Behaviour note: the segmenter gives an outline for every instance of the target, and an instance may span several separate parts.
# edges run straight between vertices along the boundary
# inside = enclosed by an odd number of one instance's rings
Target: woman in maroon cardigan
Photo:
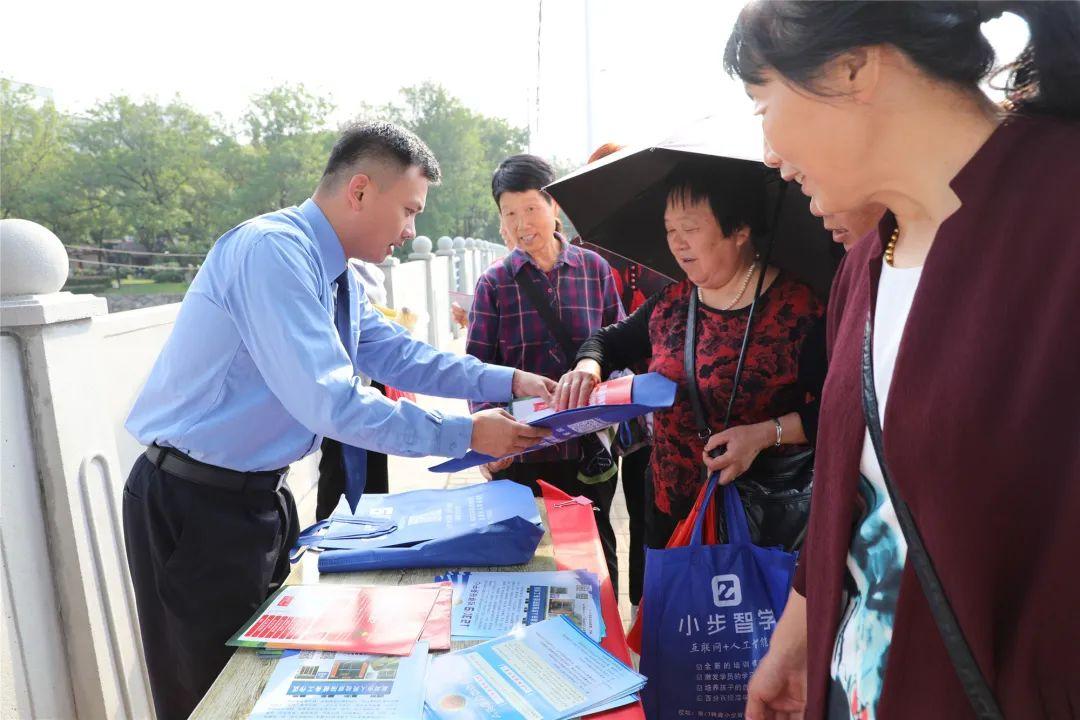
[[[828,309],[830,364],[820,409],[815,486],[809,535],[794,589],[767,656],[750,682],[749,718],[975,718],[915,573],[863,418],[860,371],[867,316],[873,314],[871,362],[884,436],[884,464],[910,510],[972,656],[1005,718],[1077,717],[1080,712],[1080,595],[1076,556],[1080,545],[1080,347],[1077,322],[1080,300],[1080,9],[1077,3],[755,2],[743,10],[727,46],[725,65],[746,83],[772,153],[768,160],[801,185],[817,213],[828,214],[879,202],[889,207],[876,239],[858,244],[840,267]],[[979,26],[1006,9],[1027,19],[1032,39],[1010,76],[1006,113],[978,89],[995,58]]]

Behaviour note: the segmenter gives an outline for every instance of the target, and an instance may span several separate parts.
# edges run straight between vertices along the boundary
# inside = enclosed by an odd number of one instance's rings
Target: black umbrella
[[[742,189],[758,186],[767,199],[767,218],[772,225],[758,243],[773,245],[758,248],[764,257],[769,249],[770,262],[810,284],[822,297],[826,295],[842,251],[823,227],[821,220],[809,212],[809,201],[796,187],[781,193],[782,179],[762,163],[761,148],[736,147],[711,138],[731,137],[709,117],[673,139],[649,146],[626,148],[565,176],[546,188],[560,204],[584,240],[677,280],[685,277],[666,245],[663,218],[665,204],[664,179],[675,169],[685,165],[703,167],[720,182]]]

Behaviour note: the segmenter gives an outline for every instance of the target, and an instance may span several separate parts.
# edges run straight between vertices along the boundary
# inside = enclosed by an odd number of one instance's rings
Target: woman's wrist
[[[759,452],[776,446],[777,433],[775,420],[771,419],[770,420],[758,423],[754,427],[756,431],[757,445]]]
[[[596,360],[590,358],[586,358],[579,361],[574,368],[575,371],[585,372],[593,376],[598,383],[601,379],[601,368],[599,364]]]

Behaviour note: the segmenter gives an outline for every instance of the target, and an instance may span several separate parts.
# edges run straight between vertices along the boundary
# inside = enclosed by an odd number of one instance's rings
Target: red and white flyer
[[[440,635],[441,613],[445,610],[445,624],[449,627],[449,604],[437,602],[444,588],[436,584],[412,586],[353,586],[328,584],[286,585],[269,599],[227,644],[235,646],[300,649],[408,656],[430,622],[433,626],[432,635]]]
[[[629,405],[632,401],[633,375],[627,375],[597,384],[590,395],[587,406],[610,405]],[[512,413],[516,419],[522,422],[531,422],[553,414],[554,410],[542,400],[536,397],[515,400],[512,404]]]

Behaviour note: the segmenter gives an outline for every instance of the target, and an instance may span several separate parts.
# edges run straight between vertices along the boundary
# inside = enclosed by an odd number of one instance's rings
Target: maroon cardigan
[[[1073,718],[1080,714],[1080,124],[1016,117],[998,129],[950,184],[964,205],[941,226],[925,264],[898,353],[885,416],[885,457],[911,509],[962,629],[1007,718]],[[836,277],[828,309],[829,370],[823,392],[817,441],[816,477],[808,541],[794,586],[808,599],[808,719],[823,718],[832,649],[842,609],[842,582],[851,534],[864,429],[859,372],[864,325],[881,270],[883,243],[896,224],[888,214],[879,229],[852,249]],[[909,561],[903,573],[888,667],[878,711],[879,718],[973,718]]]

